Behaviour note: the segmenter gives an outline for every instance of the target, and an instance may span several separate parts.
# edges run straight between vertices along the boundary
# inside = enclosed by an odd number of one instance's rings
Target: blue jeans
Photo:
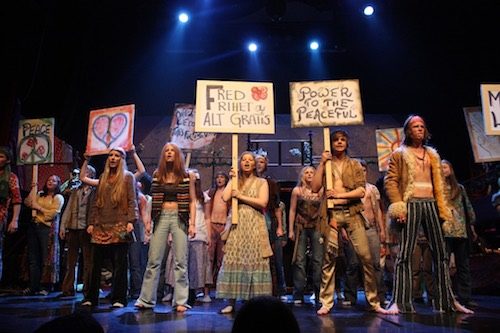
[[[136,237],[136,241],[129,244],[129,295],[134,298],[137,298],[139,294],[141,289],[142,281],[146,267],[148,255],[149,245],[144,243],[140,241],[139,228],[135,228],[134,233]]]
[[[157,290],[159,281],[161,265],[167,248],[167,242],[168,234],[171,233],[173,241],[172,248],[174,252],[175,262],[174,272],[175,280],[174,293],[172,303],[173,307],[180,305],[190,308],[188,304],[188,298],[189,292],[187,271],[188,263],[188,254],[187,225],[179,220],[177,211],[169,211],[163,210],[159,219],[156,224],[154,232],[151,238],[148,256],[148,261],[138,302],[147,305],[155,305],[157,300]]]
[[[51,228],[41,223],[30,222],[28,228],[27,234],[28,246],[29,270],[30,274],[29,283],[31,290],[36,292],[40,290],[42,270],[48,255],[48,245],[49,235]]]
[[[323,254],[323,246],[320,242],[321,233],[315,228],[304,228],[300,233],[297,240],[298,244],[295,262],[293,266],[294,299],[303,300],[304,290],[306,283],[307,276],[306,269],[306,253],[308,240],[310,244],[312,253],[311,257],[313,274],[312,275],[314,292],[317,300],[319,299],[318,294],[319,294],[321,279],[321,269]]]

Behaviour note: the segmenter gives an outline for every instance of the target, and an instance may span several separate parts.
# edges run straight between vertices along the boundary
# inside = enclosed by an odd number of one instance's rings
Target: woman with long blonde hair
[[[127,258],[128,248],[128,243],[132,241],[132,232],[138,217],[138,210],[136,198],[134,175],[126,169],[126,153],[124,149],[117,147],[109,151],[104,170],[99,179],[97,189],[96,199],[92,204],[87,230],[91,237],[93,257],[89,290],[87,297],[83,300],[82,305],[87,306],[94,306],[98,305],[101,270],[104,257],[109,254],[114,268],[112,280],[111,303],[113,308],[123,308],[127,303],[127,280],[128,262]]]
[[[152,204],[152,211],[151,218],[154,222],[154,231],[151,237],[147,264],[140,295],[134,306],[140,309],[153,308],[157,300],[157,289],[159,281],[161,263],[166,251],[168,233],[172,234],[172,250],[174,251],[175,263],[174,271],[175,279],[174,293],[172,301],[172,308],[178,312],[184,312],[191,307],[188,303],[189,290],[187,273],[188,263],[188,235],[192,238],[196,233],[195,223],[196,213],[195,175],[191,172],[186,171],[182,152],[176,144],[168,142],[164,146],[161,152],[157,169],[153,174],[153,180],[151,188]],[[147,221],[146,226],[146,233],[151,231],[151,221]]]
[[[238,199],[238,211],[232,214],[238,214],[238,224],[232,226],[224,249],[225,253],[217,281],[216,298],[227,298],[230,303],[219,312],[226,314],[234,312],[236,299],[248,300],[256,296],[272,295],[272,286],[269,259],[272,253],[263,211],[267,206],[269,195],[269,188],[266,180],[256,176],[256,159],[254,154],[250,152],[245,152],[240,156],[239,167],[238,189],[232,189],[232,180],[228,183],[223,193],[223,200],[228,201],[232,198]]]
[[[293,267],[293,277],[294,287],[293,298],[295,304],[300,304],[304,302],[304,291],[306,284],[306,254],[308,241],[310,243],[312,254],[311,258],[313,274],[312,275],[313,279],[312,283],[316,300],[319,300],[319,292],[321,280],[321,266],[323,255],[323,246],[320,242],[321,235],[320,228],[320,209],[323,199],[323,192],[322,188],[318,193],[312,193],[311,184],[315,171],[314,166],[306,166],[301,170],[297,185],[292,191],[290,203],[289,218],[290,228],[289,233],[289,237],[295,244],[292,261]]]

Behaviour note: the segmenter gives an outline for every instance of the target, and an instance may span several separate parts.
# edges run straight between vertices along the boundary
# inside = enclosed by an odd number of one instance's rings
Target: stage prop
[[[389,159],[393,151],[399,147],[402,142],[403,132],[403,128],[391,128],[387,129],[380,129],[376,130],[376,137],[377,151],[379,171],[383,172],[388,170]]]
[[[500,135],[500,84],[482,84],[481,89],[482,109],[485,131],[486,135],[492,136],[493,135]]]
[[[135,104],[120,106],[90,111],[86,153],[91,156],[105,154],[107,154],[112,147],[121,147],[128,151],[132,148],[133,140]]]
[[[484,129],[484,119],[480,107],[467,107],[463,108],[472,148],[475,162],[478,163],[500,161],[500,136],[487,136]]]
[[[44,118],[42,119],[27,119],[19,121],[17,156],[17,165],[33,165],[54,162],[54,118]]]
[[[364,123],[359,86],[359,81],[355,79],[351,80],[314,81],[308,82],[290,82],[290,96],[292,127],[323,127],[324,149],[330,151],[330,126],[354,125],[361,125]],[[332,189],[333,185],[331,160],[325,164],[326,184],[326,189]],[[328,208],[333,208],[333,200],[328,199]]]
[[[216,134],[212,133],[195,132],[195,105],[191,104],[175,104],[171,125],[170,136],[171,137],[170,141],[178,145],[183,150],[187,151],[186,162],[186,167],[189,167],[191,156],[191,151],[204,148],[212,144],[216,138]]]
[[[209,133],[232,133],[232,166],[233,170],[232,183],[233,189],[237,189],[238,183],[237,173],[238,169],[238,133],[251,134],[275,134],[273,84],[262,82],[217,81],[205,80],[197,80],[196,103],[197,111],[195,117],[195,131]],[[237,199],[232,198],[232,223],[237,224],[237,203]]]

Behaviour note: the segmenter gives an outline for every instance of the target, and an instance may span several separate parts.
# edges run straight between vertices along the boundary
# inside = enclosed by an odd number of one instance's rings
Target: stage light
[[[252,42],[248,44],[248,49],[250,52],[254,52],[257,51],[258,47],[256,43],[254,42]]]
[[[179,14],[178,19],[181,23],[187,23],[189,20],[189,15],[187,13],[183,12]]]
[[[309,45],[310,49],[313,50],[317,50],[319,47],[319,43],[316,41],[311,41]]]
[[[363,11],[364,15],[369,16],[370,16],[374,14],[374,10],[373,6],[369,5],[365,7]]]

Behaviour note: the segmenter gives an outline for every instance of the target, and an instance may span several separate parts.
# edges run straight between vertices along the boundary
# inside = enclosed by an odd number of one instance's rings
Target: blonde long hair
[[[126,190],[125,174],[127,170],[125,159],[126,156],[123,149],[113,148],[109,152],[115,151],[119,152],[122,158],[119,161],[114,178],[110,180],[111,178],[109,162],[109,157],[107,158],[104,170],[99,180],[99,184],[97,190],[97,197],[96,206],[100,208],[104,207],[104,186],[111,185],[111,202],[113,207],[116,207],[120,204],[125,207],[127,206],[126,194],[127,188]]]
[[[299,174],[299,178],[296,186],[301,187],[307,187],[307,185],[304,179],[305,177],[305,171],[312,168],[313,172],[316,172],[316,170],[314,166],[306,166],[302,168]]]
[[[183,178],[187,176],[187,173],[185,169],[185,165],[183,153],[180,149],[176,144],[171,142],[167,142],[163,147],[160,155],[158,164],[157,168],[154,173],[154,176],[159,179],[160,183],[167,183],[167,177],[168,171],[172,171],[175,176],[175,184],[177,185]],[[172,170],[167,170],[167,164],[165,160],[165,151],[169,146],[173,148],[175,152],[175,157],[173,163]]]

